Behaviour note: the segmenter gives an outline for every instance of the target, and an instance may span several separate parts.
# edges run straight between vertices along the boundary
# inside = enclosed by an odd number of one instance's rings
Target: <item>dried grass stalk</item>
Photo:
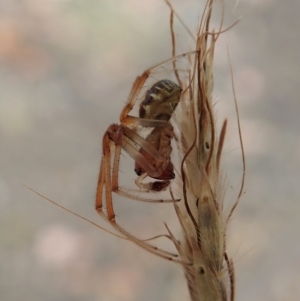
[[[175,60],[173,64],[175,76],[183,89],[183,95],[176,113],[175,121],[177,129],[176,141],[179,151],[181,164],[180,168],[181,180],[173,185],[173,191],[180,192],[179,198],[183,201],[174,205],[176,213],[182,227],[183,239],[178,240],[169,232],[176,247],[182,261],[192,263],[188,265],[183,265],[190,295],[192,301],[217,301],[234,300],[234,293],[235,283],[233,262],[226,253],[226,228],[229,220],[237,204],[243,190],[244,176],[239,195],[228,216],[224,216],[223,206],[224,194],[224,183],[220,168],[221,158],[226,132],[227,120],[224,121],[219,134],[216,129],[216,119],[212,103],[214,47],[219,36],[222,32],[222,21],[219,29],[215,32],[210,30],[210,22],[214,0],[208,0],[199,26],[196,38],[196,54],[192,60],[188,78],[182,78],[177,69]],[[173,57],[176,51],[175,35],[173,27],[173,17],[175,13],[169,1],[165,1],[171,7],[171,27],[173,50]],[[242,143],[240,134],[241,148]]]

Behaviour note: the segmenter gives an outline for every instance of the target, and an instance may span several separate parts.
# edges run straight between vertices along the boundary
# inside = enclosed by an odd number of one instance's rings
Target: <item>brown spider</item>
[[[153,68],[144,72],[141,76],[137,78],[130,93],[128,101],[120,115],[120,124],[113,124],[109,126],[104,135],[102,145],[103,151],[97,188],[96,201],[96,211],[103,217],[110,222],[110,224],[127,238],[143,248],[161,257],[182,263],[182,261],[174,258],[178,255],[163,250],[133,236],[123,228],[117,224],[113,207],[112,192],[135,200],[156,203],[167,203],[179,201],[174,199],[166,200],[145,198],[135,194],[126,191],[119,187],[118,181],[118,177],[121,149],[125,150],[135,161],[135,171],[139,177],[135,180],[136,185],[145,191],[160,191],[166,188],[175,176],[173,165],[170,159],[171,151],[172,153],[171,140],[173,137],[173,128],[169,121],[180,99],[182,89],[176,84],[169,80],[162,80],[157,82],[146,92],[143,100],[140,105],[139,112],[139,118],[129,115],[135,104],[138,96],[145,82]],[[146,138],[141,137],[136,131],[136,127],[149,128],[153,128]],[[104,188],[105,192],[106,213],[102,211],[103,203],[102,199]],[[141,182],[148,176],[159,181],[144,183]],[[114,160],[111,167],[111,159]]]
[[[138,187],[150,191],[160,191],[164,189],[169,185],[169,181],[175,178],[173,163],[170,160],[170,155],[172,151],[171,140],[173,137],[173,126],[168,122],[172,116],[180,99],[181,92],[181,88],[173,82],[168,80],[161,80],[153,85],[146,93],[144,99],[141,103],[139,113],[139,117],[144,119],[166,121],[165,125],[155,127],[146,138],[145,141],[157,150],[160,155],[160,158],[155,159],[145,147],[141,146],[139,153],[144,157],[143,161],[144,161],[157,171],[154,173],[147,166],[148,170],[139,162],[135,160],[135,172],[139,177],[135,182]],[[161,181],[157,181],[144,184],[141,181],[148,176]],[[159,175],[155,174],[159,171]]]

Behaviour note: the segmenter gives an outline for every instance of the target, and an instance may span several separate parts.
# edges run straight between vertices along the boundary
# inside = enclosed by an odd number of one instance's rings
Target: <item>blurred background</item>
[[[145,1],[133,0],[93,0],[89,1],[69,0],[0,0],[0,293],[2,301],[56,300],[114,301],[188,300],[188,292],[181,267],[147,253],[131,243],[112,236],[54,206],[21,185],[23,183],[55,201],[108,228],[94,210],[95,191],[100,164],[102,136],[109,124],[117,122],[134,80],[145,69],[170,57],[169,10],[162,0]],[[300,18],[300,2],[296,0],[241,0],[235,9],[235,1],[226,1],[225,16],[225,28],[243,14],[242,20],[221,37],[216,47],[214,96],[219,119],[229,118],[230,129],[224,157],[229,181],[229,193],[233,187],[238,190],[241,177],[240,155],[227,52],[228,46],[232,62],[247,164],[245,193],[228,230],[228,249],[235,262],[237,283],[237,301],[263,300],[267,301],[296,300],[300,293],[300,208],[299,201],[300,167],[299,118]],[[130,229],[139,237],[145,238],[163,228],[162,222],[172,217],[170,207],[163,205],[143,204],[115,197],[118,219],[126,229]],[[204,0],[174,1],[174,7],[194,33],[203,9]],[[121,170],[121,177],[131,183],[135,177],[131,159],[127,158]],[[181,34],[179,48],[184,52],[193,48],[192,40],[184,37],[184,32],[177,21],[176,28]],[[218,26],[220,18],[218,9],[212,24]]]

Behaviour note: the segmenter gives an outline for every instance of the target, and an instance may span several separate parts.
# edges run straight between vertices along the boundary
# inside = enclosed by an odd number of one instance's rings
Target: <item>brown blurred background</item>
[[[95,189],[100,161],[102,136],[109,124],[117,121],[135,77],[147,68],[170,56],[169,10],[163,1],[113,0],[80,1],[76,0],[31,0],[15,1],[0,0],[0,293],[2,301],[56,300],[115,301],[188,300],[188,294],[181,267],[149,254],[130,243],[111,236],[48,203],[22,186],[21,182],[82,215],[107,227],[94,210]],[[216,50],[214,94],[221,120],[227,115],[232,130],[228,138],[225,155],[226,169],[229,176],[229,192],[238,190],[241,173],[240,158],[227,54],[228,45],[232,62],[247,162],[246,192],[235,214],[228,231],[228,247],[235,262],[237,275],[237,301],[262,300],[266,301],[297,300],[300,294],[300,204],[300,144],[299,140],[300,84],[299,80],[300,64],[300,2],[296,0],[241,0],[236,9],[234,1],[226,1],[226,27],[243,14],[241,22],[222,36]],[[157,205],[142,204],[116,197],[119,204],[118,217],[121,223],[140,237],[147,237],[146,229],[161,225],[169,211]],[[174,1],[174,6],[191,29],[195,30],[204,1]],[[129,158],[125,163],[133,180],[133,163]],[[193,47],[189,39],[188,48],[184,43],[179,46],[184,51]],[[219,19],[213,19],[217,26]],[[183,32],[177,22],[179,32]]]

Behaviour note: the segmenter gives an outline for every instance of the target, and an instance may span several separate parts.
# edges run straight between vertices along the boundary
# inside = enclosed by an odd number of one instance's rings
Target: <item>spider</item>
[[[106,131],[103,137],[102,147],[103,151],[97,188],[95,207],[100,216],[104,217],[114,228],[127,238],[148,251],[164,258],[182,263],[183,262],[173,257],[178,257],[178,255],[165,251],[137,238],[128,232],[117,223],[113,207],[112,192],[135,200],[156,203],[167,203],[179,201],[174,199],[166,200],[145,198],[135,194],[126,191],[119,187],[118,178],[121,150],[125,151],[135,160],[135,172],[139,176],[135,182],[138,187],[145,191],[161,191],[168,187],[170,180],[175,178],[174,168],[170,158],[172,150],[171,143],[173,136],[173,128],[169,121],[179,102],[182,90],[179,85],[170,80],[165,79],[157,82],[146,92],[144,98],[139,107],[139,117],[129,115],[135,104],[138,96],[153,67],[145,71],[134,83],[127,102],[120,115],[120,124],[111,124]],[[149,128],[153,128],[146,138],[141,137],[136,131],[136,127]],[[103,193],[105,189],[106,214],[102,209],[103,205]],[[143,183],[143,180],[148,176],[158,181]]]
[[[141,146],[139,153],[144,157],[142,163],[135,160],[135,171],[139,178],[135,181],[136,185],[142,189],[150,191],[160,191],[166,188],[169,184],[171,180],[175,178],[173,163],[170,160],[170,155],[172,151],[171,140],[173,137],[173,126],[168,122],[172,116],[180,99],[181,89],[177,84],[169,80],[161,80],[153,85],[146,93],[144,99],[141,103],[139,113],[139,117],[144,119],[153,120],[166,121],[165,125],[160,124],[152,130],[145,140],[145,143],[152,146],[158,151],[160,158],[156,158],[150,155],[154,152],[147,151],[145,147]],[[156,181],[145,184],[141,181],[148,176],[161,181]],[[157,171],[153,172],[148,166],[143,165],[145,160],[149,165]]]

